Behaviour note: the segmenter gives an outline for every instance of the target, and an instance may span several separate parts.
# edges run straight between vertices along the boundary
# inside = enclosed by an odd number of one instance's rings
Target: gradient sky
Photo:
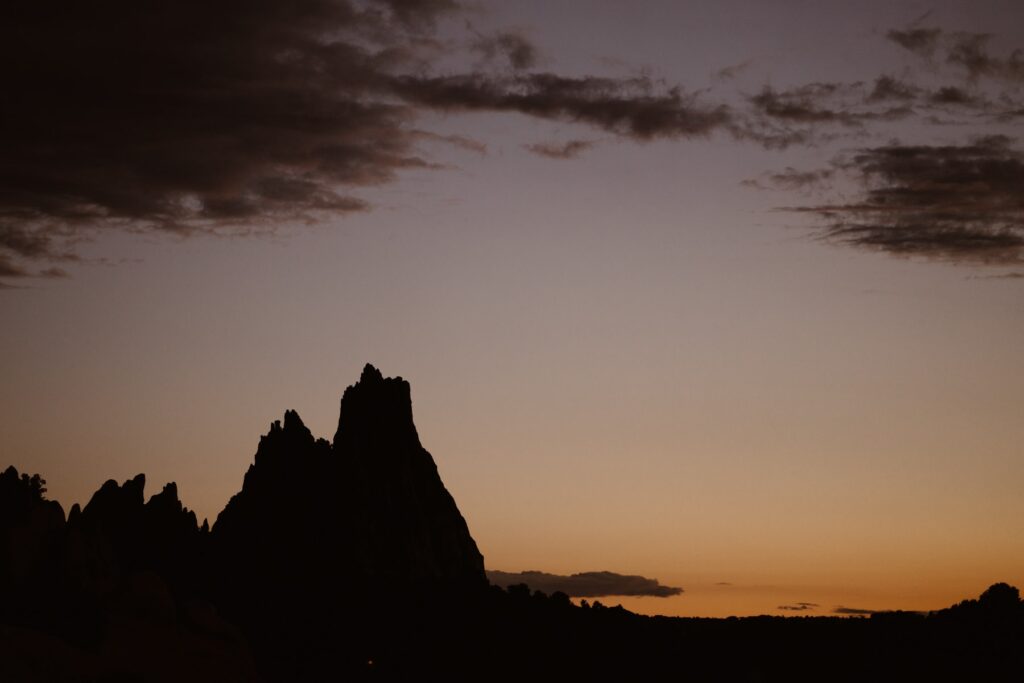
[[[602,599],[645,613],[700,615],[787,613],[778,606],[815,602],[805,614],[827,614],[837,607],[935,609],[978,594],[996,580],[1024,586],[1024,145],[1017,140],[1024,112],[1024,6],[1017,2],[675,2],[577,1],[453,4],[367,0],[394,32],[374,39],[370,22],[302,29],[399,54],[380,69],[332,52],[321,59],[363,79],[340,99],[388,104],[385,123],[354,118],[339,131],[317,122],[298,134],[270,116],[260,122],[261,155],[224,152],[226,144],[274,89],[307,103],[338,83],[318,78],[239,90],[237,109],[189,93],[181,110],[149,111],[146,98],[180,97],[156,72],[145,88],[118,70],[96,87],[56,78],[72,49],[60,47],[68,28],[26,19],[35,33],[55,39],[4,72],[18,77],[0,141],[15,152],[0,163],[1,464],[41,474],[64,507],[87,500],[104,480],[146,473],[148,494],[174,479],[184,503],[212,521],[240,484],[262,432],[292,407],[319,437],[334,434],[340,395],[366,362],[411,381],[418,430],[491,569],[640,574],[686,590],[675,598]],[[322,149],[348,132],[342,162],[287,151]]]

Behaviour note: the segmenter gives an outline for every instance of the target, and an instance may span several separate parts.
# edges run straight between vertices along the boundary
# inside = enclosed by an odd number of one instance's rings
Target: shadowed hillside
[[[558,675],[570,679],[691,677],[697,680],[995,679],[1024,671],[1024,610],[1016,588],[997,583],[979,597],[931,614],[881,613],[862,620],[831,617],[692,619],[641,616],[596,602],[574,605],[561,589],[549,595],[519,583],[500,588],[487,584],[482,556],[413,424],[409,384],[366,366],[359,381],[345,391],[334,441],[316,439],[292,410],[262,438],[239,493],[231,498],[211,529],[180,503],[174,483],[145,500],[145,477],[103,484],[83,509],[73,505],[67,516],[59,503],[46,499],[45,480],[9,468],[0,475],[0,681],[253,681],[407,679],[426,676],[486,680]],[[580,594],[599,594],[608,572],[567,576]],[[532,571],[522,576],[550,582],[560,577]]]

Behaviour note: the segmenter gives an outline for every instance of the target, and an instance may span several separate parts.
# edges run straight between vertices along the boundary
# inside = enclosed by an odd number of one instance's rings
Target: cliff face
[[[261,580],[335,584],[339,580],[410,586],[425,583],[484,584],[483,560],[454,501],[442,483],[431,455],[421,446],[413,421],[409,384],[400,378],[384,378],[378,370],[367,364],[359,381],[343,393],[338,429],[332,444],[314,437],[292,410],[261,439],[254,463],[246,474],[241,492],[231,499],[213,527],[212,540],[227,577],[260,575]]]

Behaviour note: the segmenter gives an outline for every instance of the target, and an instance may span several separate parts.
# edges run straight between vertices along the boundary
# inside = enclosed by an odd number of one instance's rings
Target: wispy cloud
[[[992,54],[989,49],[992,36],[986,33],[976,33],[960,31],[948,31],[934,27],[930,28],[910,28],[903,30],[889,30],[886,35],[889,39],[917,56],[930,60],[940,53],[944,56],[945,63],[961,68],[971,79],[990,78],[1013,82],[1024,82],[1024,51],[1015,48],[1010,54],[1001,56]]]
[[[538,155],[554,159],[572,159],[576,158],[596,144],[594,141],[586,140],[571,140],[564,143],[539,143],[526,145],[526,149]]]
[[[981,280],[1017,280],[1024,279],[1024,272],[1015,272],[1017,271],[1008,273],[989,275],[973,275],[968,277],[968,279]]]
[[[821,220],[820,235],[829,242],[888,252],[892,254],[966,263],[997,264],[1020,263],[1024,258],[1024,154],[1013,147],[1013,140],[1003,136],[988,136],[968,144],[937,146],[892,144],[861,149],[833,163],[835,168],[848,174],[860,187],[860,196],[851,201],[793,208],[816,215]]]
[[[764,189],[802,190],[810,188],[821,187],[827,185],[834,175],[834,169],[800,170],[788,167],[780,171],[764,173],[757,178],[745,180],[742,184],[749,187]]]
[[[930,58],[934,55],[939,46],[943,31],[937,28],[910,28],[902,30],[896,29],[888,31],[886,35],[889,39],[905,49],[921,57]]]
[[[778,610],[791,611],[797,612],[806,611],[811,611],[820,606],[816,603],[808,602],[799,602],[797,603],[776,606]]]

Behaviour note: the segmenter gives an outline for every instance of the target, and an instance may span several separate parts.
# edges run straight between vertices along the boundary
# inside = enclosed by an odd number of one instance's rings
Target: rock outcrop
[[[70,662],[99,674],[164,658],[167,651],[193,652],[226,671],[252,672],[244,642],[254,645],[265,673],[284,679],[326,670],[347,657],[358,663],[372,643],[388,642],[395,631],[413,623],[389,621],[393,609],[424,617],[449,599],[486,590],[483,560],[455,503],[441,481],[431,455],[421,445],[413,422],[409,383],[399,378],[387,378],[368,364],[359,381],[344,392],[334,443],[315,438],[294,411],[289,411],[262,437],[241,489],[220,514],[212,530],[181,504],[174,482],[145,501],[145,476],[104,483],[83,509],[73,505],[66,521],[61,505],[44,499],[44,480],[19,474],[13,467],[0,474],[0,623],[16,629],[22,645],[58,653],[49,638],[55,634],[73,648],[49,660]],[[115,652],[118,665],[104,659]]]
[[[445,489],[431,455],[421,446],[413,421],[409,383],[400,378],[387,378],[368,364],[358,382],[343,393],[338,428],[332,444],[315,437],[292,410],[261,439],[254,462],[246,474],[241,492],[233,496],[212,529],[213,543],[231,575],[258,573],[265,580],[314,582],[321,575],[334,584],[341,578],[361,585],[486,584],[482,557],[452,496]]]

